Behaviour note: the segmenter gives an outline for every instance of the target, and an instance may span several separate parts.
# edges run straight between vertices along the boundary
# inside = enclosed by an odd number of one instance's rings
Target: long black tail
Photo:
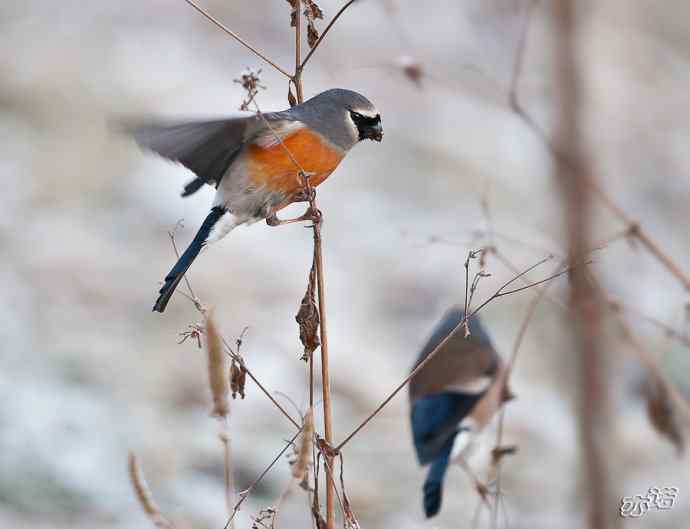
[[[440,510],[442,499],[442,491],[444,478],[449,464],[450,454],[455,436],[452,436],[446,444],[438,457],[432,462],[426,479],[423,488],[424,497],[423,502],[425,514],[428,519],[435,516]]]
[[[170,271],[165,278],[165,282],[159,292],[159,296],[153,308],[153,311],[163,312],[176,288],[195,259],[199,254],[205,243],[213,227],[228,210],[218,206],[212,208],[196,235],[188,247]]]

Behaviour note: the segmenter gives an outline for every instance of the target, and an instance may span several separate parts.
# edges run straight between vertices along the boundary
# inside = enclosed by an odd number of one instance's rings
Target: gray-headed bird
[[[488,423],[503,402],[509,398],[509,392],[505,385],[508,368],[494,348],[489,337],[477,316],[472,316],[468,322],[470,336],[465,339],[463,328],[459,329],[412,379],[409,386],[411,410],[410,414],[414,445],[420,465],[430,465],[423,489],[424,495],[423,505],[426,516],[431,517],[438,513],[441,506],[443,483],[449,464],[457,462],[465,467],[465,459],[475,438]],[[419,365],[464,318],[464,312],[460,307],[453,307],[445,314],[419,355],[414,367]]]
[[[380,115],[372,103],[360,94],[346,89],[331,89],[287,110],[243,117],[216,120],[129,127],[129,131],[140,145],[185,166],[195,174],[195,178],[185,185],[182,196],[191,195],[207,183],[217,189],[212,208],[189,246],[166,276],[153,310],[163,312],[180,281],[203,248],[227,235],[235,227],[265,219],[270,226],[305,219],[301,218],[282,221],[277,218],[276,213],[293,202],[306,201],[303,171],[312,187],[318,186],[332,173],[354,145],[365,139],[381,141],[383,132]]]

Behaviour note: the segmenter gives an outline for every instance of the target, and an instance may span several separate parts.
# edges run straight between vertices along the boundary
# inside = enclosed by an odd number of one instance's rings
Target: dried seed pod
[[[311,456],[312,448],[312,442],[314,431],[313,414],[313,410],[310,408],[304,416],[300,445],[296,460],[292,466],[292,474],[295,479],[301,482],[306,474]]]
[[[208,365],[209,385],[213,400],[211,415],[218,417],[227,417],[229,412],[228,389],[228,385],[226,376],[227,370],[227,358],[223,350],[222,340],[212,316],[212,311],[208,311],[205,316],[206,338],[206,342],[208,361]]]

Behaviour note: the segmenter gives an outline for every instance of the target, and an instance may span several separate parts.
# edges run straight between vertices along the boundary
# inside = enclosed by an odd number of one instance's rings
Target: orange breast
[[[313,186],[317,186],[326,179],[342,160],[343,155],[335,149],[320,140],[319,136],[307,129],[303,128],[284,138],[283,143],[264,147],[253,144],[248,147],[247,159],[248,173],[252,183],[258,187],[265,186],[266,190],[282,192],[289,196],[303,189],[303,182],[298,173],[298,168],[286,151],[286,147],[305,172],[314,174],[310,178],[310,182]]]

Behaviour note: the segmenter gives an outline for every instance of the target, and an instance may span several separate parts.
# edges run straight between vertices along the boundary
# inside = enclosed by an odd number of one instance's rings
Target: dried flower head
[[[248,67],[241,73],[239,78],[234,79],[234,83],[240,84],[246,92],[246,95],[239,108],[242,111],[249,111],[249,106],[254,100],[259,91],[266,88],[265,86],[260,83],[260,75],[262,71],[260,68],[256,70]]]
[[[213,319],[213,311],[209,310],[205,315],[206,344],[208,361],[209,386],[212,394],[213,402],[211,413],[212,416],[221,417],[227,417],[229,412],[228,389],[226,374],[228,372],[226,356],[222,344],[222,339]]]

